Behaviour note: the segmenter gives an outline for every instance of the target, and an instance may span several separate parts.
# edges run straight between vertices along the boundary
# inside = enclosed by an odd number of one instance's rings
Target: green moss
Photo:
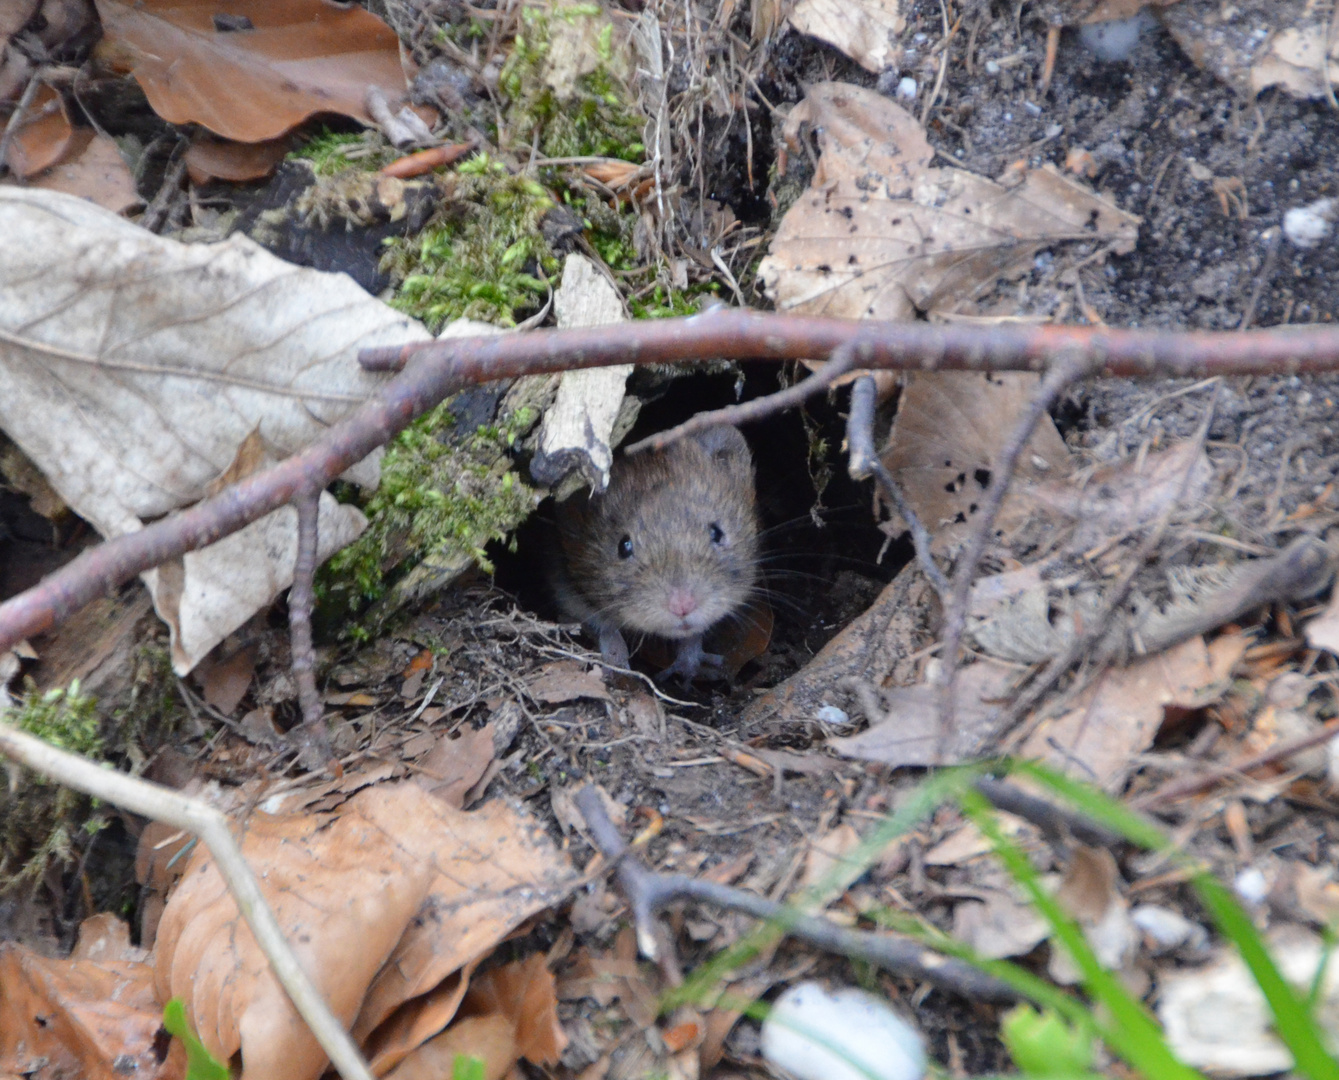
[[[492,572],[484,547],[490,541],[504,539],[534,508],[534,495],[511,468],[506,451],[536,420],[532,410],[520,409],[501,425],[481,427],[472,435],[453,437],[454,418],[449,399],[415,422],[390,443],[382,463],[381,484],[364,506],[370,525],[360,539],[333,557],[322,572],[318,588],[324,605],[356,614],[387,593],[388,579],[430,559],[444,561],[455,555],[467,558]]]
[[[512,176],[502,164],[481,153],[460,166],[446,204],[415,238],[390,240],[381,266],[399,282],[392,305],[424,322],[435,333],[447,322],[464,317],[514,327],[518,310],[536,307],[548,289],[535,273],[557,274],[559,265],[541,232],[541,220],[555,205],[547,190],[534,180]]]
[[[286,156],[288,160],[303,160],[310,164],[316,176],[331,176],[349,169],[361,171],[375,171],[399,155],[389,144],[374,149],[372,153],[360,154],[355,158],[348,157],[348,153],[356,149],[361,150],[369,145],[365,133],[337,133],[323,127],[320,132]]]
[[[689,316],[699,313],[703,299],[713,297],[720,291],[720,283],[714,281],[683,290],[672,290],[658,283],[649,295],[641,300],[633,299],[629,301],[629,309],[635,319],[651,319]]]
[[[102,822],[90,822],[87,817],[90,804],[88,797],[31,772],[24,772],[22,783],[0,791],[0,894],[21,884],[39,882],[52,862],[69,860],[73,853],[73,836],[80,828],[96,830]],[[81,694],[78,680],[67,688],[40,692],[30,684],[21,704],[3,716],[4,721],[57,747],[100,761],[105,747],[94,699]]]
[[[645,119],[636,106],[624,80],[621,61],[613,39],[614,26],[597,4],[557,6],[552,12],[533,8],[523,10],[522,26],[498,82],[509,101],[505,116],[513,144],[536,145],[548,157],[601,156],[640,162],[646,151],[642,141]],[[558,78],[561,94],[545,79],[557,60],[554,44],[561,38],[567,48],[584,49],[599,60],[592,70],[581,70],[571,82]],[[555,25],[554,19],[566,24],[566,31]]]

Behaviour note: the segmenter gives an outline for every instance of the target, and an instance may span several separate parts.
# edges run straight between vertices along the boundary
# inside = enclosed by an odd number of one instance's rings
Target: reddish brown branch
[[[733,310],[686,318],[423,343],[401,347],[364,350],[359,360],[373,370],[405,369],[369,401],[302,452],[185,511],[92,549],[26,592],[0,605],[0,649],[12,647],[21,638],[51,629],[87,603],[143,571],[214,542],[286,504],[301,490],[324,486],[446,396],[467,385],[502,378],[623,363],[665,363],[706,358],[820,359],[856,337],[870,344],[860,363],[872,368],[983,370],[1038,370],[1061,355],[1090,357],[1092,374],[1184,376],[1339,371],[1339,327],[1312,327],[1216,334],[1113,330],[1108,328],[939,326],[783,316]]]

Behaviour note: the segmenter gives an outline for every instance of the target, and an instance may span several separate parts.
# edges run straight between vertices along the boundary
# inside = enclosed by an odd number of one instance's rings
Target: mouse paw
[[[724,657],[720,654],[708,653],[703,650],[701,635],[683,640],[680,644],[675,662],[656,675],[656,681],[663,682],[673,677],[679,677],[685,684],[693,682],[702,673],[704,668],[714,669],[707,673],[711,678],[723,678]]]
[[[603,661],[614,667],[626,669],[629,663],[629,651],[625,638],[617,627],[598,627],[599,646]]]

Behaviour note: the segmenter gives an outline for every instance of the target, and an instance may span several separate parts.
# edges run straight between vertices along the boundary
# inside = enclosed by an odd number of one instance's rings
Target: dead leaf
[[[1050,926],[1031,902],[1021,894],[1002,868],[993,862],[985,862],[973,868],[971,888],[976,898],[958,902],[953,911],[953,937],[967,944],[983,958],[994,959],[1025,955],[1049,936]]]
[[[1205,694],[1216,686],[1218,694],[1227,689],[1224,676],[1215,670],[1202,637],[1194,637],[1165,652],[1104,673],[1076,699],[1073,707],[1061,716],[1043,721],[1023,745],[1021,755],[1042,761],[1109,790],[1118,790],[1135,765],[1134,758],[1149,747],[1163,722],[1165,706],[1201,707],[1213,700]]]
[[[14,942],[0,943],[0,1076],[77,1076],[97,1080],[112,1080],[130,1074],[151,1080],[174,1080],[185,1074],[185,1054],[176,1040],[162,1061],[156,1052],[156,1036],[162,1021],[162,1007],[154,993],[153,970],[141,950],[130,947],[128,927],[106,914],[87,921],[80,929],[79,942],[68,960],[43,957]]]
[[[19,179],[28,179],[48,169],[63,157],[69,149],[74,133],[63,99],[57,91],[46,85],[41,85],[31,103],[20,127],[13,133],[4,162]]]
[[[549,704],[559,704],[586,698],[611,702],[612,698],[604,684],[602,668],[589,666],[578,661],[562,660],[545,665],[538,674],[527,681],[525,690],[536,700]]]
[[[788,22],[796,31],[815,37],[835,47],[869,71],[878,74],[889,66],[894,44],[892,40],[905,29],[906,20],[902,12],[902,0],[800,0],[788,16]]]
[[[882,460],[898,481],[916,514],[933,534],[935,551],[952,551],[975,524],[998,457],[1038,391],[1040,377],[1024,373],[987,374],[946,372],[912,375],[904,391]],[[1043,416],[1020,458],[1015,476],[1015,487],[1068,475],[1071,467],[1070,454],[1049,416]],[[1026,506],[1013,494],[1007,496],[997,520],[997,529],[1007,533],[1018,521]]]
[[[122,59],[144,91],[157,114],[172,124],[200,123],[218,135],[244,143],[275,139],[317,113],[337,113],[372,125],[365,101],[369,88],[380,87],[391,99],[402,97],[406,86],[396,34],[380,19],[358,6],[336,6],[322,0],[137,0],[132,4],[114,0],[96,0],[104,32],[103,49]],[[249,28],[224,33],[215,23],[218,14],[246,18]]]
[[[292,148],[291,140],[287,137],[259,142],[239,142],[216,138],[204,132],[197,136],[188,150],[185,158],[189,176],[193,183],[202,184],[214,179],[232,182],[244,182],[262,179],[269,176]]]
[[[357,793],[335,815],[303,814],[275,818],[258,811],[249,818],[241,845],[301,962],[338,1016],[361,1043],[404,1002],[428,992],[493,947],[525,918],[568,895],[575,876],[537,824],[498,801],[470,814],[455,811],[410,784],[383,784]],[[247,1078],[316,1078],[327,1061],[271,974],[207,853],[197,853],[163,916],[155,961],[159,997],[184,996],[192,1023],[210,1051],[225,1061],[240,1050]]]
[[[455,809],[463,809],[467,794],[483,776],[494,759],[494,726],[490,723],[477,730],[466,726],[458,738],[441,737],[428,755],[416,764],[415,782],[423,789]]]
[[[191,503],[233,462],[243,441],[258,427],[271,458],[297,452],[379,387],[383,377],[364,372],[355,361],[359,346],[426,338],[423,328],[364,293],[346,276],[294,268],[238,234],[217,245],[187,245],[159,237],[77,198],[0,186],[0,230],[10,241],[0,275],[6,302],[0,324],[0,426],[30,456],[64,500],[105,537],[120,536]],[[145,574],[158,611],[172,629],[173,665],[182,674],[290,584],[297,512],[286,507],[216,544]],[[362,532],[362,514],[323,495],[320,524],[322,559]],[[346,478],[373,487],[379,476],[379,454],[346,472]]]
[[[27,186],[33,189],[62,193],[79,197],[118,215],[142,204],[132,175],[114,140],[89,129],[79,129],[74,132],[63,158],[45,172],[31,179]]]
[[[207,660],[197,667],[195,674],[202,688],[206,703],[226,716],[230,716],[244,697],[254,678],[258,647],[253,644],[236,650],[230,655],[215,661]]]
[[[825,835],[811,839],[809,845],[803,870],[797,884],[797,889],[806,890],[825,882],[830,875],[837,874],[839,879],[843,873],[857,876],[864,871],[864,865],[849,857],[860,845],[861,839],[857,831],[848,823],[843,823],[828,831]],[[837,895],[843,890],[839,885]]]
[[[857,735],[829,739],[827,745],[842,756],[897,766],[921,766],[955,763],[977,757],[986,749],[988,739],[995,733],[992,721],[1004,703],[1018,674],[1017,670],[985,661],[968,665],[958,672],[954,690],[954,727],[941,756],[938,750],[941,737],[939,722],[940,688],[936,684],[923,683],[907,687],[893,687],[883,692],[884,718]]]
[[[1028,171],[1010,188],[961,169],[929,167],[934,153],[921,127],[910,113],[873,90],[829,81],[809,88],[805,100],[792,109],[785,126],[786,141],[797,148],[802,125],[817,131],[822,155],[810,186],[785,216],[757,275],[779,310],[844,317],[906,320],[922,312],[951,309],[996,284],[999,278],[1026,267],[1039,249],[1067,239],[1104,243],[1121,252],[1134,248],[1139,220],[1048,167]]]

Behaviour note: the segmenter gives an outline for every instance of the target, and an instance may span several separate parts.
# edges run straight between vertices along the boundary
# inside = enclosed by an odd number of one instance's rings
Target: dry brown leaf
[[[843,871],[861,873],[864,866],[849,857],[860,845],[860,835],[850,823],[843,823],[836,826],[823,835],[811,839],[807,853],[803,870],[795,888],[805,890],[824,883],[830,875]]]
[[[26,186],[37,189],[68,194],[83,198],[116,214],[121,214],[142,204],[132,174],[113,139],[88,129],[79,129],[74,132],[63,158],[46,171],[32,178]]]
[[[1009,694],[1018,671],[986,661],[968,665],[959,672],[954,687],[954,728],[941,757],[938,750],[941,735],[939,721],[940,687],[927,683],[884,690],[885,718],[855,736],[829,739],[827,746],[844,756],[896,766],[920,766],[955,763],[977,757],[985,750],[988,739],[995,733],[992,721]]]
[[[163,1010],[154,993],[153,970],[143,951],[130,946],[128,927],[110,915],[100,915],[82,924],[78,943],[68,959],[49,959],[14,943],[0,943],[0,1075],[29,1076],[76,1076],[96,1080],[122,1080],[128,1074],[151,1080],[175,1080],[185,1074],[185,1055],[175,1039],[167,1057],[160,1062],[155,1046]]]
[[[1077,699],[1069,711],[1038,726],[1022,747],[1021,756],[1038,759],[1110,790],[1119,789],[1135,764],[1134,758],[1149,747],[1164,719],[1164,708],[1172,704],[1193,709],[1210,703],[1225,687],[1230,657],[1213,658],[1201,637],[1192,638],[1164,652],[1103,673]]]
[[[902,12],[902,0],[800,0],[788,16],[788,22],[796,31],[815,37],[837,48],[867,70],[877,74],[889,66],[893,47],[893,39],[905,29],[906,20]]]
[[[484,1080],[500,1080],[507,1075],[518,1058],[515,1029],[507,1017],[494,1014],[463,1019],[415,1050],[387,1075],[387,1080],[436,1080],[453,1075],[454,1062],[459,1054],[482,1059]]]
[[[557,1018],[556,984],[543,953],[535,953],[525,960],[493,969],[475,980],[461,1008],[462,1016],[503,1015],[513,1025],[518,1054],[535,1065],[555,1065],[569,1042]]]
[[[199,123],[219,135],[242,143],[275,139],[317,113],[339,113],[370,125],[372,120],[364,104],[369,88],[380,87],[392,100],[404,96],[405,82],[396,34],[381,20],[357,5],[340,6],[323,0],[147,0],[96,0],[104,31],[103,48],[127,64],[157,113],[172,124]],[[214,17],[221,15],[248,18],[254,28],[225,33],[215,28]]]
[[[411,784],[386,784],[364,790],[347,801],[336,816],[310,814],[276,817],[257,812],[248,819],[241,845],[301,962],[338,1016],[361,1042],[404,1001],[432,990],[472,960],[489,951],[523,919],[567,895],[574,874],[536,824],[499,801],[472,815],[453,810]],[[155,968],[160,999],[181,995],[202,1042],[224,1061],[240,1050],[248,1079],[318,1077],[327,1061],[271,974],[207,853],[198,853],[169,903],[159,933]]]
[[[270,175],[293,146],[287,136],[261,142],[239,142],[215,138],[206,133],[200,133],[193,142],[185,157],[190,180],[199,185],[215,179],[233,182],[243,182],[261,179]]]
[[[829,81],[810,88],[805,99],[791,111],[784,128],[787,141],[798,149],[801,126],[817,131],[822,155],[810,186],[785,216],[757,275],[779,310],[855,318],[910,319],[920,312],[948,309],[995,285],[998,278],[1027,267],[1036,251],[1060,241],[1080,240],[1110,244],[1118,252],[1134,248],[1139,220],[1048,167],[1028,171],[1010,188],[961,169],[929,167],[934,151],[913,115],[873,90]]]
[[[19,128],[13,133],[4,162],[18,179],[26,179],[44,171],[60,160],[70,148],[74,132],[62,97],[57,91],[43,84],[38,89]]]
[[[254,677],[258,646],[253,644],[236,650],[232,654],[216,660],[208,659],[196,668],[194,674],[201,686],[206,703],[226,716],[230,716],[244,697]]]
[[[494,724],[490,723],[479,729],[467,728],[455,739],[441,736],[431,751],[417,765],[415,781],[421,788],[456,809],[463,809],[467,794],[487,771],[495,756]]]
[[[912,507],[933,536],[935,551],[952,551],[974,525],[998,457],[1038,390],[1040,377],[1025,373],[987,374],[944,372],[912,375],[907,384],[882,459],[899,482]],[[1019,460],[1014,485],[1022,485],[1067,476],[1071,465],[1070,454],[1049,416],[1043,415]],[[1009,495],[997,519],[997,530],[1008,532],[1025,506],[1016,495]]]
[[[973,867],[971,888],[974,898],[958,903],[953,912],[953,937],[971,947],[983,958],[996,959],[1027,954],[1050,935],[1050,926],[997,863],[988,861]]]
[[[526,686],[527,693],[538,701],[548,704],[560,704],[585,698],[612,701],[603,679],[603,669],[572,660],[561,660],[545,665],[538,674],[527,681]]]

